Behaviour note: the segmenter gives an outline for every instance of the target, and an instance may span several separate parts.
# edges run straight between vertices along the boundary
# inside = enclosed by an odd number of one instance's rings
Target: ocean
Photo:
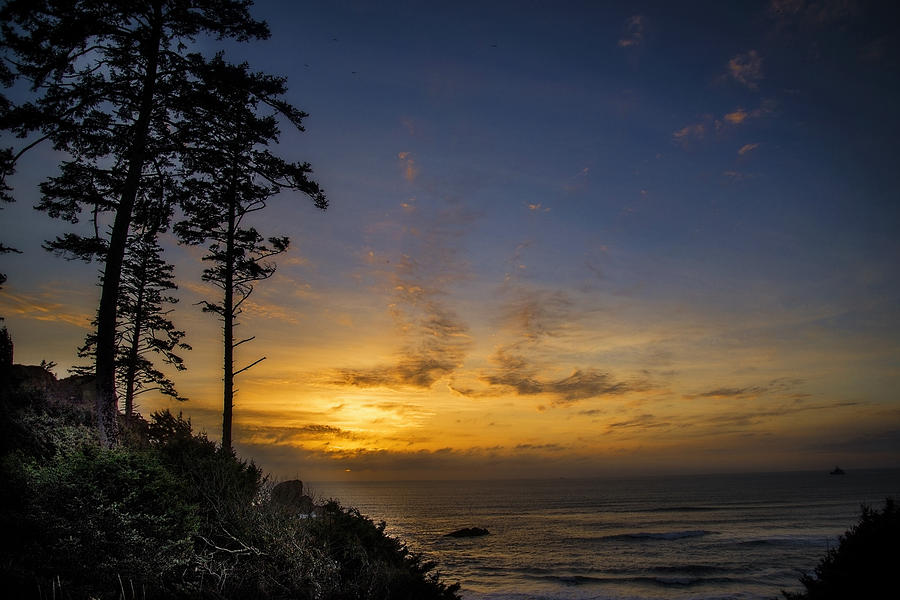
[[[690,476],[624,479],[587,479],[314,483],[309,486],[318,498],[335,498],[379,522],[385,520],[387,533],[405,541],[413,550],[435,561],[446,582],[459,582],[464,600],[654,600],[779,599],[781,590],[800,591],[799,573],[812,570],[823,555],[859,517],[861,503],[880,508],[888,495],[900,500],[900,470],[870,470],[837,475],[819,472]],[[453,538],[444,535],[464,527],[484,527],[491,533],[485,537]]]

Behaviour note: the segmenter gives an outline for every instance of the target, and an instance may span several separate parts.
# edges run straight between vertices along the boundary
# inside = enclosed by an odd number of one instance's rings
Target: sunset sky
[[[255,222],[263,234],[291,236],[292,250],[279,258],[277,275],[256,288],[237,334],[258,336],[238,349],[238,368],[264,355],[268,360],[238,377],[234,445],[277,476],[316,480],[578,476],[900,466],[900,20],[895,2],[774,0],[770,2],[257,2],[253,14],[268,21],[273,37],[264,43],[227,46],[229,59],[288,77],[291,101],[309,113],[304,134],[285,129],[278,151],[288,159],[309,161],[331,204],[324,213],[296,194],[278,196]],[[0,241],[24,252],[0,257],[9,280],[0,293],[0,312],[16,344],[16,363],[56,360],[60,377],[73,363],[98,301],[97,266],[63,261],[40,249],[41,242],[68,229],[35,210],[38,182],[55,172],[60,156],[41,146],[27,156],[12,182],[18,202],[0,211]],[[216,439],[221,427],[221,348],[219,324],[194,303],[215,293],[199,280],[201,250],[179,247],[166,235],[167,258],[176,265],[181,300],[172,316],[193,347],[175,381],[187,404],[141,396],[142,413],[171,405]]]

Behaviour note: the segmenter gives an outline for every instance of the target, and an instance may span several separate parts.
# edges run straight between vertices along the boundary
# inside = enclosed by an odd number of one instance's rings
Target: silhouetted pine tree
[[[170,293],[177,289],[173,275],[174,267],[162,258],[162,250],[157,238],[158,226],[146,225],[138,232],[130,235],[124,260],[117,307],[118,317],[116,359],[116,380],[118,396],[122,399],[125,415],[131,416],[134,410],[135,398],[142,393],[156,391],[180,400],[174,384],[152,361],[155,356],[180,371],[185,369],[184,360],[177,352],[191,348],[182,341],[186,333],[175,328],[168,316],[171,312],[170,306],[178,302]],[[87,335],[84,346],[79,349],[79,357],[94,357],[96,346],[96,333]],[[84,374],[91,373],[91,366],[74,370]]]
[[[12,148],[0,148],[0,209],[3,203],[9,203],[14,201],[11,191],[6,179],[14,173],[16,156]],[[6,129],[10,121],[10,113],[12,105],[5,95],[0,94],[0,129]],[[0,59],[0,82],[5,86],[10,86],[16,81],[12,72],[4,62]],[[0,244],[0,255],[12,252],[20,253],[20,250]],[[7,278],[4,273],[0,273],[0,287],[6,282]]]
[[[100,253],[105,259],[100,303],[98,308],[95,365],[100,443],[109,446],[117,444],[115,377],[117,308],[123,261],[133,214],[143,191],[164,184],[164,173],[177,150],[168,135],[181,116],[178,102],[191,82],[189,66],[203,59],[184,55],[197,36],[243,40],[268,37],[267,25],[249,17],[250,0],[134,0],[126,3],[96,0],[8,0],[0,9],[0,46],[15,71],[12,75],[30,85],[32,101],[5,110],[3,127],[34,144],[46,138],[69,158],[61,164],[61,174],[43,188],[46,195],[39,208],[52,215],[75,222],[84,207],[97,218],[101,213],[112,213],[112,225],[108,240],[98,226],[93,238],[64,237],[50,243],[50,247],[84,256]],[[10,173],[16,154],[4,151],[3,174]]]
[[[231,449],[234,377],[265,359],[261,358],[238,370],[234,370],[234,349],[254,337],[234,341],[234,331],[242,306],[253,291],[255,282],[270,278],[277,266],[268,259],[286,250],[289,243],[288,237],[264,237],[245,221],[248,216],[265,208],[268,199],[283,189],[297,190],[309,196],[318,208],[325,209],[328,203],[318,185],[307,177],[312,171],[307,163],[289,163],[273,155],[266,147],[279,139],[278,121],[280,116],[302,131],[303,113],[281,99],[286,89],[284,79],[250,71],[246,65],[229,65],[220,56],[208,63],[197,64],[197,76],[209,86],[208,92],[198,88],[193,110],[180,133],[187,149],[183,160],[184,170],[192,175],[185,185],[186,195],[182,204],[186,218],[174,227],[183,242],[192,245],[208,244],[208,253],[202,258],[210,264],[201,277],[223,291],[220,299],[203,302],[203,311],[217,314],[223,323],[224,361],[224,398],[222,447]]]

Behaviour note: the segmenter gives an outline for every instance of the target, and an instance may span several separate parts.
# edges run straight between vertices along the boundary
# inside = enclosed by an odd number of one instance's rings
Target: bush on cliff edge
[[[114,450],[101,450],[86,432],[83,413],[59,408],[57,401],[0,389],[0,431],[15,433],[15,444],[4,445],[0,459],[0,538],[0,586],[10,597],[123,599],[152,598],[218,599],[256,598],[442,600],[456,599],[458,586],[447,586],[433,572],[434,565],[423,561],[360,512],[329,502],[315,519],[275,507],[268,500],[268,484],[260,468],[223,451],[203,434],[193,433],[190,422],[167,411],[154,414],[148,423],[139,417],[126,423],[128,445]]]
[[[838,546],[829,550],[816,567],[813,574],[805,574],[799,579],[806,591],[799,593],[782,592],[786,600],[835,600],[851,598],[880,598],[888,590],[897,589],[896,569],[900,561],[900,517],[893,499],[888,498],[882,511],[863,506],[860,521],[840,537]]]

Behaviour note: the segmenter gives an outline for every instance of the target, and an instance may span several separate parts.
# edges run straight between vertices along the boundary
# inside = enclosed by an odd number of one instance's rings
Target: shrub
[[[900,562],[900,516],[893,500],[889,497],[882,512],[863,505],[859,522],[841,536],[837,547],[830,549],[814,570],[814,574],[805,574],[799,578],[805,589],[802,593],[782,592],[787,600],[833,600],[851,598],[882,598],[885,591],[898,588],[895,571]]]
[[[45,464],[22,465],[18,475],[18,489],[25,492],[25,501],[19,504],[19,532],[22,542],[21,555],[12,561],[20,572],[31,573],[40,582],[56,578],[71,595],[100,597],[118,589],[120,578],[136,582],[146,589],[159,589],[189,562],[196,528],[196,508],[186,502],[183,485],[171,476],[152,454],[127,450],[107,450],[86,446],[77,452],[59,456]]]
[[[340,566],[341,587],[334,598],[347,599],[370,599],[413,600],[421,598],[457,599],[458,584],[448,585],[441,582],[436,574],[431,574],[436,564],[423,561],[400,541],[385,534],[385,522],[377,524],[356,509],[346,509],[332,501],[324,506],[324,518],[309,522],[311,534],[326,554]]]
[[[318,509],[314,519],[269,503],[267,482],[258,466],[218,447],[203,434],[193,433],[190,421],[166,411],[153,414],[149,422],[136,416],[127,422],[126,446],[113,450],[100,449],[82,411],[16,391],[2,398],[13,410],[0,415],[0,431],[14,432],[24,448],[5,448],[0,457],[0,573],[0,588],[9,597],[127,599],[156,597],[194,599],[292,598],[326,600],[449,600],[457,598],[457,586],[447,586],[431,573],[434,565],[422,561],[362,514],[332,502]]]
[[[255,501],[264,481],[262,470],[253,463],[238,459],[231,451],[220,448],[204,434],[193,434],[190,420],[166,410],[152,414],[147,430],[149,445],[169,471],[176,477],[184,482],[191,501],[198,504],[204,522],[230,521],[229,515],[241,512]]]

